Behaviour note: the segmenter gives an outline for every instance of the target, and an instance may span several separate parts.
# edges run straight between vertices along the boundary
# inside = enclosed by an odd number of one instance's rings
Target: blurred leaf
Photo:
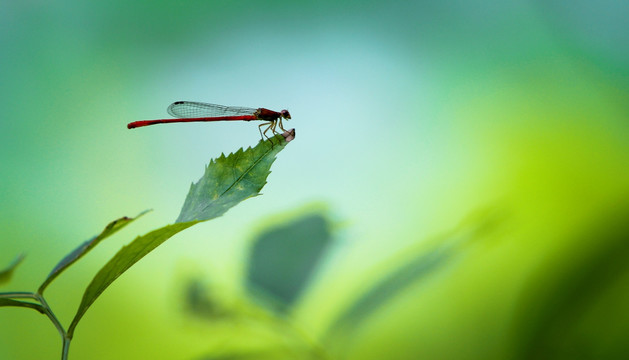
[[[0,284],[2,284],[10,281],[11,278],[16,267],[21,263],[24,258],[24,254],[20,254],[5,268],[1,270],[0,271]]]
[[[629,353],[629,344],[626,340],[629,332],[629,315],[627,304],[629,293],[629,204],[622,207],[608,209],[593,226],[583,231],[569,243],[571,248],[564,248],[549,259],[530,280],[530,285],[523,291],[515,337],[518,343],[519,359],[625,359]]]
[[[329,327],[324,337],[329,340],[339,334],[360,328],[363,322],[372,314],[412,285],[442,268],[456,257],[460,255],[465,246],[471,242],[485,236],[495,228],[500,218],[490,210],[480,213],[480,217],[475,217],[465,222],[455,230],[436,239],[433,246],[427,250],[420,251],[412,258],[385,275],[379,280],[374,280],[374,285],[356,299]]]
[[[207,167],[203,176],[196,184],[192,184],[176,223],[197,220],[206,220],[220,216],[237,203],[250,197],[257,196],[262,188],[266,183],[266,179],[270,172],[270,168],[278,153],[286,146],[287,142],[283,135],[276,135],[273,139],[274,145],[267,141],[260,141],[256,147],[245,150],[241,149],[227,157],[223,155],[217,159],[213,159]]]
[[[332,240],[329,223],[323,215],[317,213],[306,215],[287,224],[282,224],[263,233],[255,240],[249,258],[249,264],[246,277],[247,288],[254,294],[271,295],[273,299],[278,300],[285,306],[293,304],[308,283],[325,254]]]
[[[193,184],[186,200],[179,218],[175,224],[166,226],[139,237],[123,248],[98,272],[86,289],[76,314],[68,330],[68,336],[71,338],[78,323],[87,310],[106,288],[123,273],[143,257],[174,235],[200,222],[210,220],[223,214],[229,209],[245,199],[256,195],[266,182],[270,167],[279,151],[285,147],[286,143],[283,136],[277,135],[274,139],[279,143],[272,146],[267,142],[261,140],[255,148],[244,151],[240,150],[226,157],[222,155],[217,161],[212,160],[206,168],[205,174],[197,184]]]
[[[91,239],[86,241],[61,260],[51,272],[38,290],[38,294],[43,294],[46,287],[59,275],[66,269],[77,261],[86,254],[103,240],[112,235],[127,225],[134,220],[151,210],[146,210],[138,215],[134,218],[124,217],[120,218],[109,223],[101,233]]]
[[[33,303],[27,302],[11,299],[4,298],[0,298],[0,307],[4,306],[21,307],[31,308],[43,314],[44,314],[45,310],[44,309],[41,305]]]
[[[214,289],[208,289],[200,279],[191,279],[188,283],[185,289],[185,302],[186,310],[196,318],[200,318],[209,319],[213,321],[220,319],[224,319],[232,317],[237,310],[225,305],[226,300],[217,296],[219,292]],[[232,307],[235,305],[233,300],[229,302]]]

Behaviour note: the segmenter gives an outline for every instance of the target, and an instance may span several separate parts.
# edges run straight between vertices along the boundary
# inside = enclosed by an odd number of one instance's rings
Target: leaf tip
[[[287,143],[295,139],[296,133],[295,129],[293,128],[291,129],[290,129],[281,134],[284,138]]]

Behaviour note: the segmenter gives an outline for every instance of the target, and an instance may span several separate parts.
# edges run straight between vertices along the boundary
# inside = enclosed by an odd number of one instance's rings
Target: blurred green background
[[[72,359],[200,359],[219,348],[244,346],[260,339],[238,327],[220,328],[183,314],[185,280],[197,276],[220,283],[224,293],[242,299],[248,245],[261,231],[316,208],[330,219],[336,241],[310,284],[289,313],[293,325],[328,351],[329,358],[390,359],[625,358],[629,349],[623,342],[629,329],[629,227],[629,3],[621,1],[522,0],[498,3],[474,1],[156,1],[148,2],[2,1],[0,13],[0,137],[1,199],[0,264],[7,264],[21,251],[28,255],[11,282],[0,290],[34,291],[59,259],[114,219],[150,208],[155,210],[107,241],[54,283],[46,297],[66,325],[70,320],[90,279],[121,245],[139,234],[175,221],[191,182],[198,180],[210,158],[258,143],[258,131],[252,123],[183,124],[126,130],[129,121],[167,117],[165,109],[172,101],[185,100],[289,110],[298,136],[279,156],[261,196],[245,201],[222,217],[181,233],[141,261],[109,288],[79,323],[71,351]],[[25,309],[1,308],[0,313],[0,359],[58,358],[60,341],[54,327],[43,316]],[[325,336],[359,297],[386,280],[389,273],[398,285],[394,294],[361,317],[360,327]],[[417,254],[431,251],[470,226],[479,227],[438,266],[417,269],[401,282],[406,264]]]

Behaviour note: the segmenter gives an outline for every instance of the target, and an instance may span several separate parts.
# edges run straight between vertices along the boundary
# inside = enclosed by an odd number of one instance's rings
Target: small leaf
[[[319,213],[311,213],[303,216],[291,222],[271,229],[258,236],[250,253],[246,281],[247,288],[255,294],[261,292],[265,295],[270,295],[285,306],[292,305],[307,285],[317,267],[323,258],[333,239],[330,230],[330,225],[325,217]]]
[[[83,297],[76,314],[68,330],[68,335],[72,337],[73,332],[78,322],[90,306],[107,287],[123,273],[143,257],[174,235],[183,230],[199,222],[198,221],[188,222],[169,225],[153,231],[145,235],[138,237],[128,245],[123,247],[95,276],[84,293]]]
[[[59,275],[66,269],[77,261],[86,254],[103,240],[112,235],[127,225],[134,220],[151,210],[148,210],[141,213],[134,218],[124,217],[120,218],[109,223],[101,233],[91,239],[86,241],[61,260],[51,272],[38,290],[38,294],[42,294],[46,287]]]
[[[266,183],[266,179],[270,172],[270,168],[278,153],[286,146],[287,142],[284,135],[276,135],[273,139],[273,145],[268,141],[260,141],[256,147],[245,150],[241,149],[227,157],[223,156],[212,160],[205,170],[205,174],[196,184],[192,184],[179,216],[176,222],[185,222],[195,220],[207,220],[223,215],[227,210],[245,199],[259,195],[259,192]]]
[[[2,284],[10,281],[14,271],[24,258],[24,254],[20,254],[4,269],[0,270],[0,284]]]
[[[195,319],[203,319],[208,320],[213,323],[217,321],[228,321],[247,315],[249,306],[247,302],[243,300],[234,300],[233,294],[224,289],[219,289],[205,282],[198,278],[190,278],[184,289],[184,297],[183,302],[187,313]]]
[[[43,314],[45,311],[43,307],[41,305],[33,303],[27,302],[11,299],[4,298],[0,298],[0,307],[4,306],[21,307],[31,308]]]
[[[185,300],[186,310],[191,314],[197,318],[202,317],[212,319],[220,318],[224,312],[221,306],[212,295],[212,293],[209,293],[200,280],[193,279],[188,282],[185,291]]]

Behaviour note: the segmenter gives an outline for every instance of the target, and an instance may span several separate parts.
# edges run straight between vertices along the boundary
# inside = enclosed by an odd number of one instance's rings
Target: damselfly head
[[[291,119],[290,113],[286,110],[281,110],[281,117],[285,119]]]

